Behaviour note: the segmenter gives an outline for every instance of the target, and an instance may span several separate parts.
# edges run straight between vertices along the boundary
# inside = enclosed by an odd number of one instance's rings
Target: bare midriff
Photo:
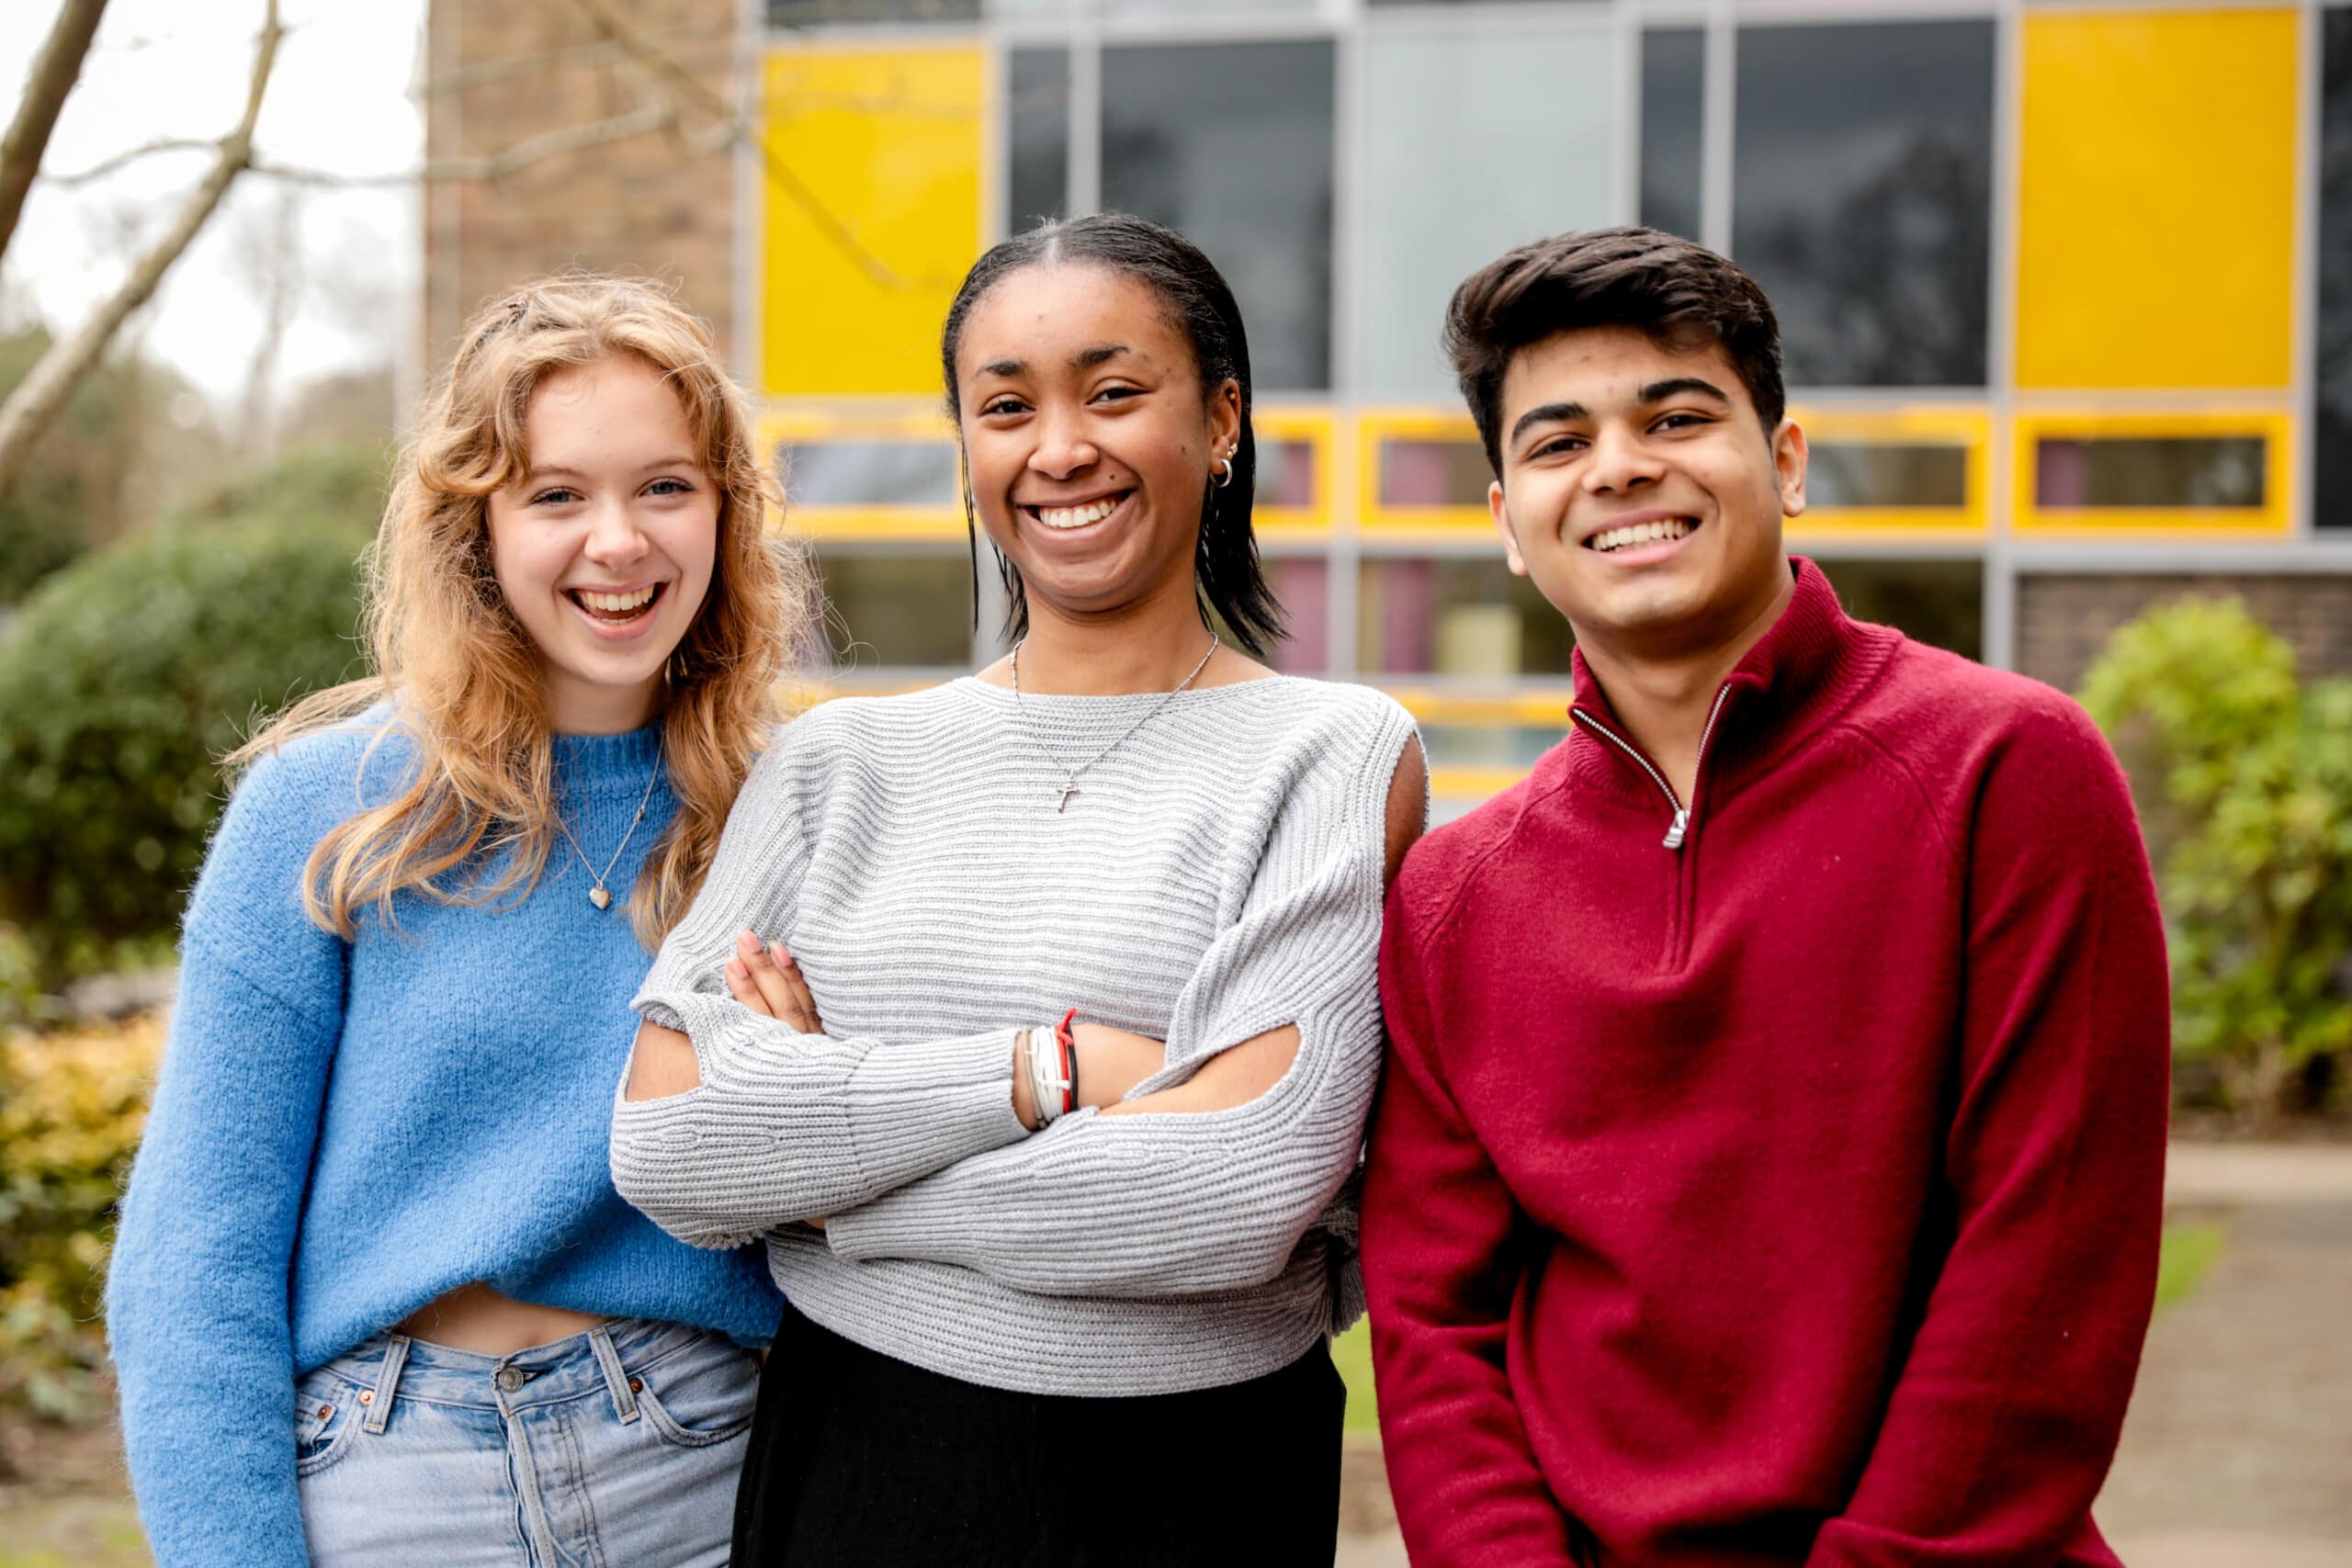
[[[515,1301],[478,1280],[455,1289],[424,1306],[396,1326],[395,1332],[422,1341],[486,1355],[503,1356],[583,1333],[609,1320],[604,1316]]]

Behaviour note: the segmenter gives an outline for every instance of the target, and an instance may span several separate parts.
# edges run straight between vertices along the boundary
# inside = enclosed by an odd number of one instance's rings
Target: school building
[[[1790,529],[1860,615],[2069,687],[2111,630],[2153,601],[2188,589],[2238,592],[2318,670],[2352,672],[2352,5],[1905,0],[650,0],[609,9],[629,30],[617,39],[570,7],[433,0],[425,69],[433,160],[533,153],[503,178],[427,187],[425,354],[442,357],[464,312],[515,276],[574,262],[665,272],[719,329],[790,479],[790,523],[814,543],[842,646],[834,689],[901,690],[964,671],[995,649],[993,624],[974,634],[954,442],[940,412],[937,330],[956,280],[982,247],[1040,216],[1122,208],[1182,227],[1233,282],[1252,334],[1262,550],[1295,630],[1281,665],[1388,688],[1423,720],[1439,794],[1456,808],[1512,780],[1561,735],[1570,639],[1556,615],[1503,567],[1483,501],[1488,472],[1436,347],[1442,307],[1462,276],[1509,245],[1551,231],[1638,220],[1696,237],[1746,265],[1780,311],[1793,410],[1813,438],[1812,509]]]

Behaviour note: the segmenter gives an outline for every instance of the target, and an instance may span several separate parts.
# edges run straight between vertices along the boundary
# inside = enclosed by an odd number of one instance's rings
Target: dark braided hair
[[[942,357],[947,412],[961,430],[956,361],[963,328],[972,310],[1001,279],[1025,266],[1081,263],[1100,265],[1136,278],[1152,288],[1166,304],[1169,319],[1191,343],[1204,398],[1229,378],[1239,387],[1239,430],[1228,483],[1206,486],[1194,558],[1196,592],[1204,625],[1220,616],[1238,645],[1261,658],[1271,641],[1287,637],[1282,608],[1264,579],[1251,522],[1256,463],[1250,365],[1244,323],[1231,289],[1204,254],[1176,230],[1131,215],[1108,213],[1046,223],[991,247],[971,268],[953,301],[942,332]],[[1015,638],[1026,635],[1029,619],[1023,584],[1015,565],[999,551],[998,567],[1010,600],[1009,630]],[[973,560],[974,624],[978,615],[978,529],[967,461],[962,486]]]

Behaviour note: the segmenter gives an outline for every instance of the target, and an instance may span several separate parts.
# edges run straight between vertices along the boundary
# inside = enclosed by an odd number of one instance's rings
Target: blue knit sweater
[[[125,1203],[108,1290],[108,1320],[131,1475],[158,1568],[302,1568],[308,1562],[295,1476],[293,1380],[457,1286],[482,1280],[512,1298],[594,1314],[673,1320],[763,1342],[780,1305],[759,1251],[705,1252],[671,1239],[616,1196],[608,1179],[607,1124],[636,1021],[627,1004],[649,964],[625,914],[637,871],[675,809],[665,780],[613,872],[609,911],[590,902],[591,876],[562,842],[528,898],[460,907],[401,896],[392,931],[369,915],[348,944],[307,920],[299,886],[308,855],[330,826],[395,790],[412,757],[395,730],[369,755],[368,732],[306,737],[256,764],[237,791],[213,844],[185,922],[179,1000],[149,1123]],[[556,758],[572,831],[600,865],[628,828],[661,747],[656,728],[622,736],[559,738]]]

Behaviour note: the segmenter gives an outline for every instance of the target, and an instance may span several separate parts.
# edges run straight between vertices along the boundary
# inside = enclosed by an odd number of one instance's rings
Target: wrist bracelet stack
[[[1077,1108],[1077,1055],[1071,1026],[1077,1010],[1071,1009],[1057,1026],[1027,1028],[1020,1032],[1021,1060],[1029,1078],[1041,1128]]]

